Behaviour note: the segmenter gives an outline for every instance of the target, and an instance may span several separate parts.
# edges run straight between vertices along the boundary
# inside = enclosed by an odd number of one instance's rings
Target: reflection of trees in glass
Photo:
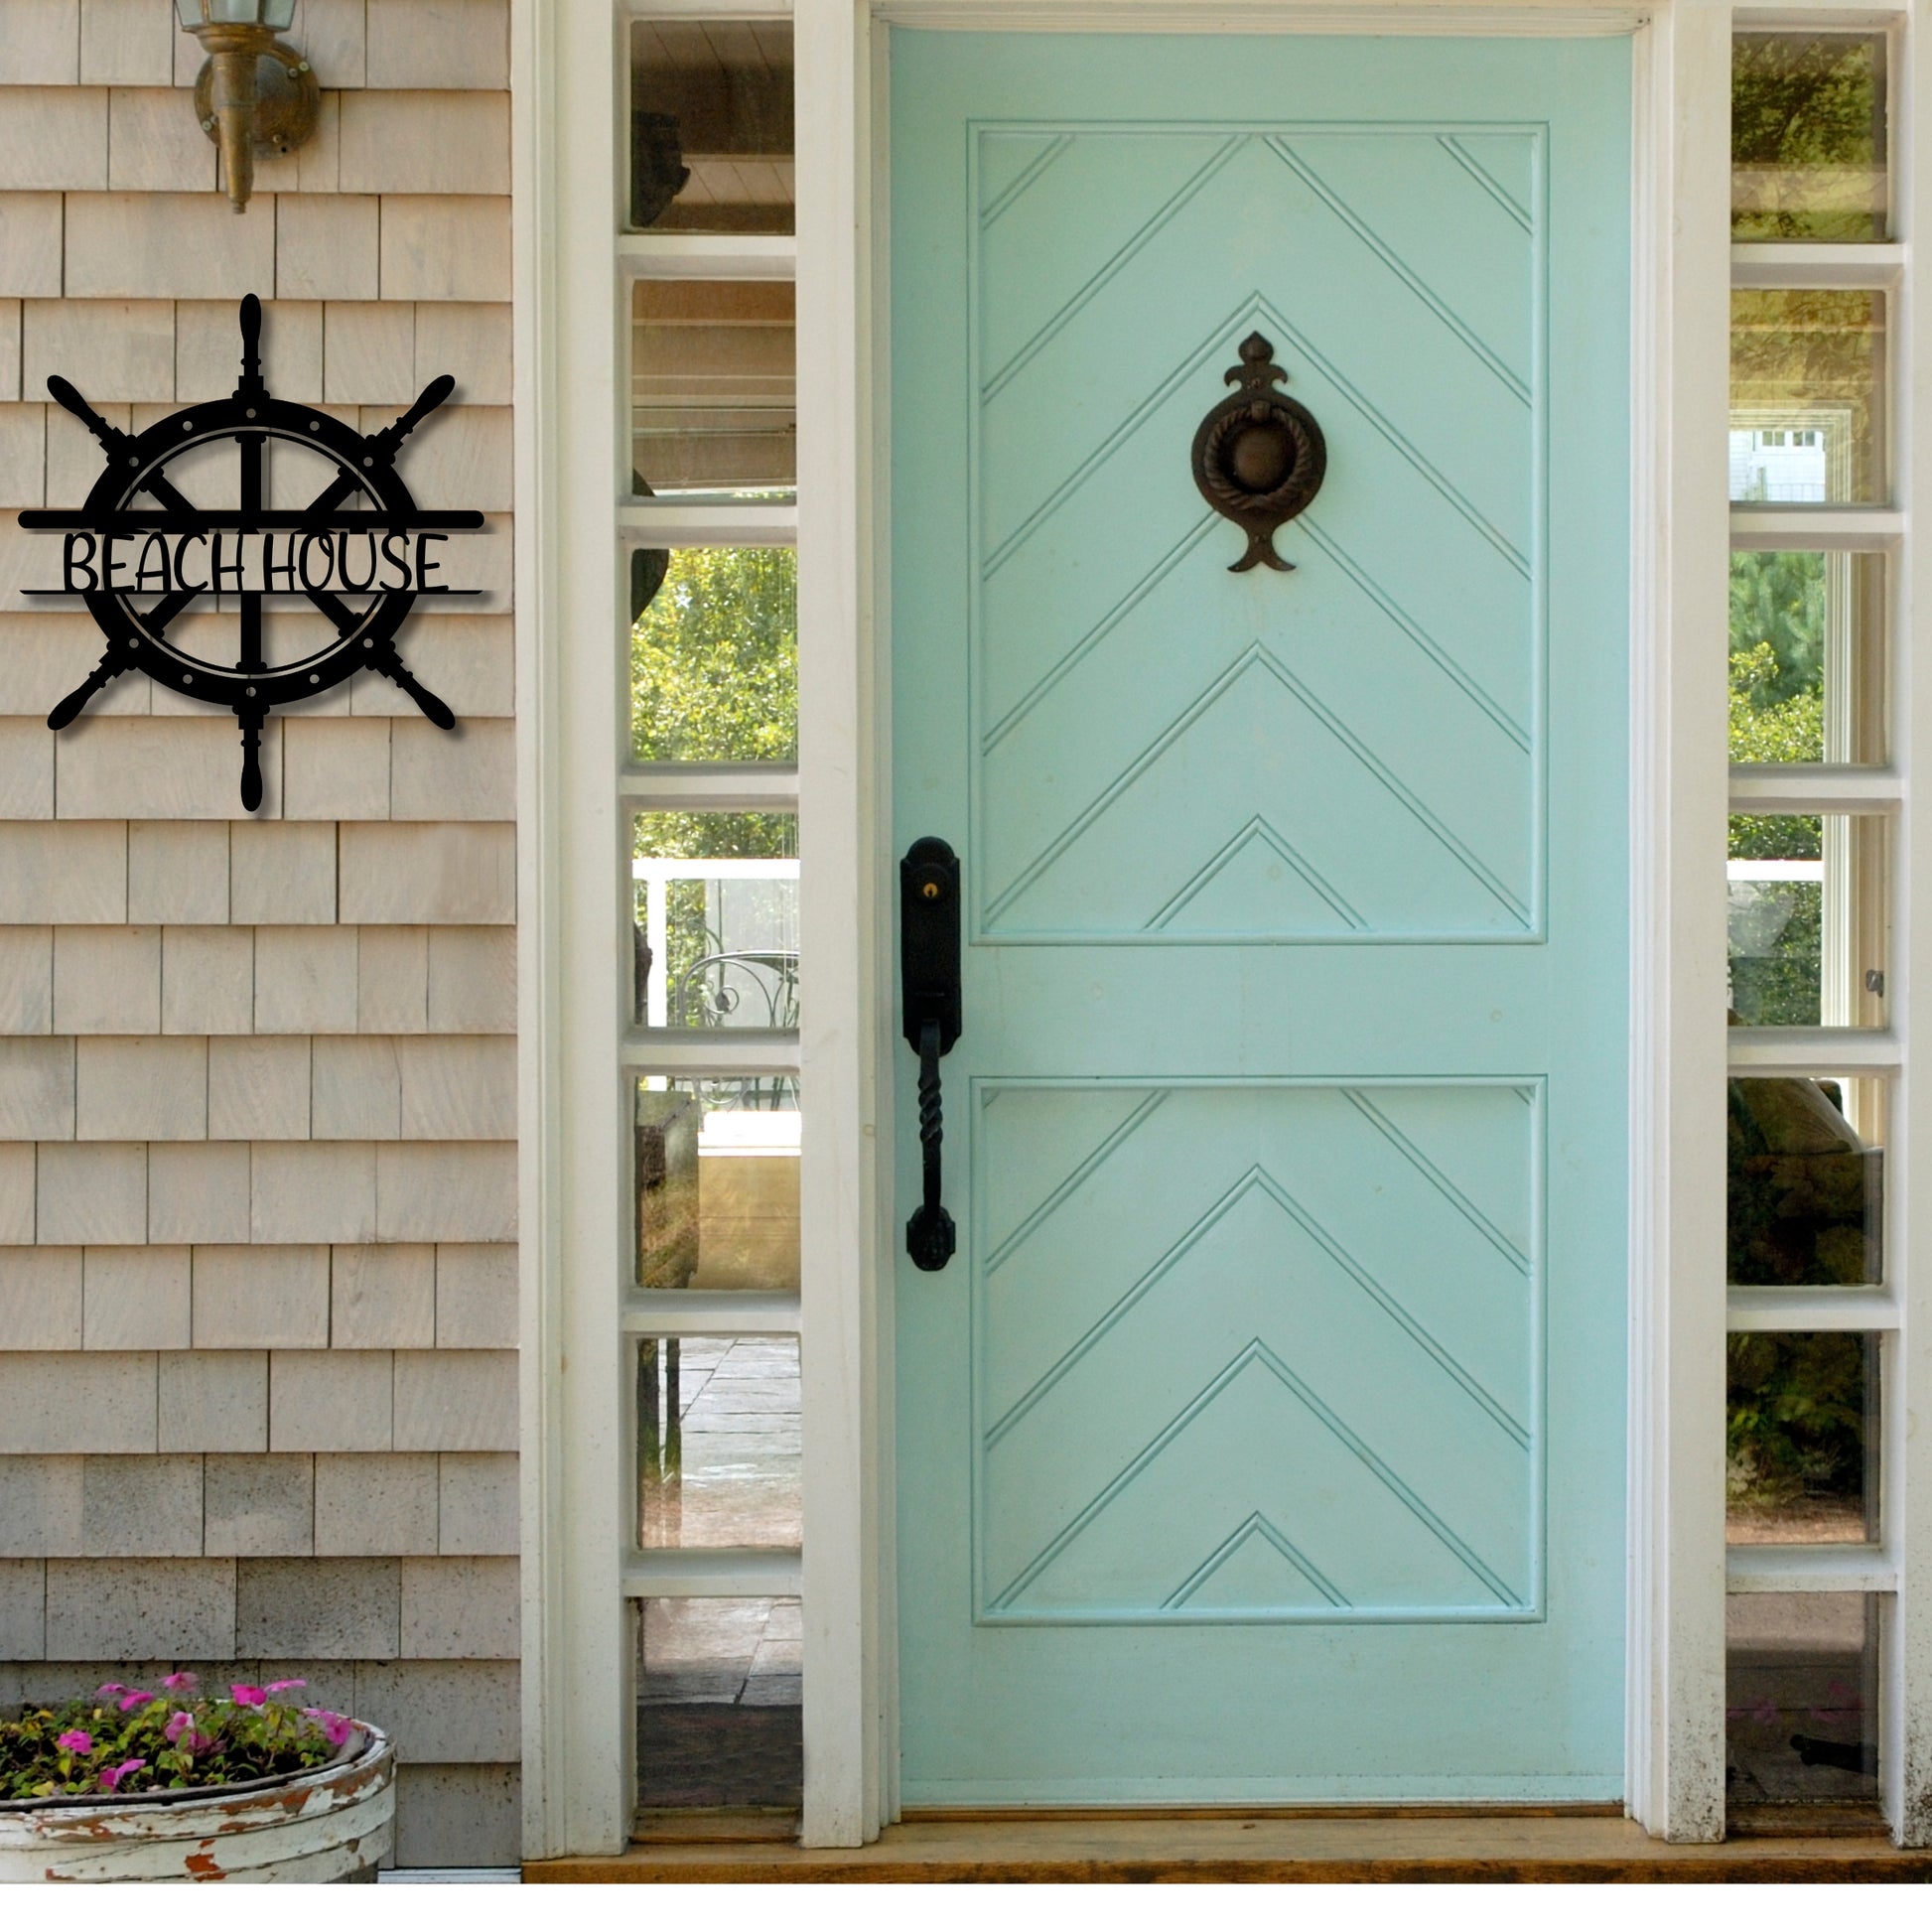
[[[1819,289],[1733,290],[1730,317],[1730,399],[1733,426],[1783,422],[1821,432],[1826,458],[1826,489],[1830,501],[1874,501],[1883,486],[1875,405],[1881,390],[1885,315],[1883,295],[1874,291]]]
[[[1733,43],[1732,103],[1732,166],[1741,177],[1732,232],[1740,238],[1858,240],[1883,239],[1885,218],[1871,207],[1871,184],[1882,181],[1885,162],[1884,40],[1879,35],[1782,34],[1738,36]]]
[[[1866,1445],[1866,1338],[1859,1333],[1732,1333],[1727,1341],[1727,1490],[1732,1501],[1765,1508],[1788,1506],[1804,1497],[1863,1502]]]

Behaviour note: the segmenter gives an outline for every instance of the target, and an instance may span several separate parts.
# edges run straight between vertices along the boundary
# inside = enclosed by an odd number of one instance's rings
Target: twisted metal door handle
[[[960,940],[960,869],[956,855],[942,838],[921,838],[910,847],[900,865],[901,971],[904,1037],[918,1054],[918,1109],[922,1167],[922,1201],[906,1223],[906,1250],[917,1268],[930,1273],[944,1268],[956,1250],[956,1225],[942,1203],[943,1115],[939,1063],[961,1033]]]
[[[939,1024],[934,1020],[921,1027],[919,1045],[919,1136],[922,1151],[923,1200],[906,1224],[907,1252],[920,1270],[931,1272],[943,1269],[956,1249],[955,1223],[941,1202],[943,1119],[939,1060],[941,1052]]]

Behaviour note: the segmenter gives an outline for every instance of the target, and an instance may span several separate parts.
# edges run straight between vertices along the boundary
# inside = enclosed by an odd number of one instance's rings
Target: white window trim
[[[1690,1842],[1721,1837],[1724,1817],[1725,504],[1729,46],[1733,9],[1725,0],[797,0],[806,1843],[853,1846],[897,1816],[890,1283],[894,1036],[885,538],[874,504],[886,429],[883,180],[886,22],[941,26],[1309,32],[1635,33],[1628,1808],[1652,1833]],[[615,500],[621,479],[620,311],[610,300],[622,160],[618,139],[622,70],[613,15],[601,0],[512,0],[519,796],[523,1731],[525,1857],[615,1854],[628,1841],[634,1744],[624,1630],[621,805],[613,781],[626,738],[615,641],[621,632]],[[1886,1808],[1903,1843],[1932,1840],[1932,1436],[1888,1404]],[[1901,1079],[1887,1185],[1896,1281],[1932,1274],[1932,1083]],[[1901,789],[1893,1011],[1885,1051],[1902,1060],[1913,958],[1932,959],[1932,787]],[[1932,409],[1911,410],[1905,370],[1932,370],[1932,301],[1918,302],[1907,271],[1893,316],[1896,502],[1932,470]],[[1932,97],[1932,31],[1912,30],[1909,1],[1739,9],[1735,24],[1859,27],[1906,21],[1899,101]],[[1894,658],[1894,732],[1907,781],[1911,746],[1932,752],[1932,682]],[[1932,147],[1893,120],[1899,232],[1932,204]],[[1932,1389],[1932,1311],[1915,1323],[1895,1300],[1894,1386]],[[1900,640],[1925,633],[1912,588],[1921,539],[1891,513],[1884,534],[1899,545],[1893,621]],[[739,8],[637,0],[636,11],[781,13],[781,0]]]

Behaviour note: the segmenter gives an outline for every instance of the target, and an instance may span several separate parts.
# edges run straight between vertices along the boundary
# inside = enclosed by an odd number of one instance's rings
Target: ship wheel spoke
[[[335,481],[321,491],[306,508],[310,516],[320,516],[340,507],[352,496],[364,490],[363,480],[346,470],[340,470]]]
[[[304,594],[312,605],[336,625],[340,637],[347,637],[360,625],[366,614],[358,614],[338,595],[326,589],[311,589],[305,586]]]
[[[200,513],[200,506],[196,504],[179,488],[169,481],[162,470],[158,469],[138,486],[165,507],[178,513],[192,515]]]
[[[177,590],[162,597],[146,612],[140,614],[144,626],[151,635],[159,638],[170,622],[200,597],[206,593],[200,590]]]
[[[239,597],[239,652],[236,669],[244,673],[264,671],[266,667],[262,652],[262,593],[243,591]]]
[[[240,449],[240,517],[245,528],[262,510],[263,458],[264,433],[259,431],[237,432],[235,439]]]

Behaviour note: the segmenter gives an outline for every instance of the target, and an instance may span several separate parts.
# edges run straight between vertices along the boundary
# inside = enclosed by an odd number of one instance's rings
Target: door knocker
[[[1242,573],[1262,562],[1282,572],[1295,568],[1277,554],[1273,542],[1274,531],[1306,509],[1320,488],[1325,470],[1325,442],[1315,419],[1297,400],[1275,392],[1287,373],[1273,362],[1273,345],[1257,332],[1240,344],[1241,364],[1226,371],[1225,381],[1239,384],[1239,392],[1211,409],[1197,429],[1191,451],[1195,483],[1211,507],[1247,532],[1248,550],[1229,570]]]

